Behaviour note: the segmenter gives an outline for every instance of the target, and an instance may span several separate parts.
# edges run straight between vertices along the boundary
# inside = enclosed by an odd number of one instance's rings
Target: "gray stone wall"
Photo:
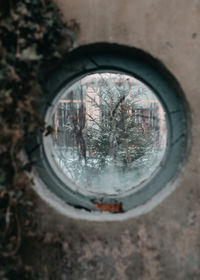
[[[200,279],[200,149],[200,123],[200,84],[199,80],[200,70],[200,1],[196,0],[122,0],[56,0],[66,19],[75,18],[80,24],[81,31],[77,42],[79,46],[99,42],[116,43],[136,47],[146,51],[163,62],[181,84],[191,110],[192,126],[191,149],[188,161],[184,171],[179,181],[178,188],[163,202],[149,213],[139,217],[122,222],[89,222],[70,219],[57,213],[38,198],[36,202],[37,206],[38,222],[42,230],[62,235],[62,255],[56,256],[56,262],[60,267],[60,272],[57,279],[63,279],[129,280],[196,280]],[[54,264],[53,255],[50,263]]]

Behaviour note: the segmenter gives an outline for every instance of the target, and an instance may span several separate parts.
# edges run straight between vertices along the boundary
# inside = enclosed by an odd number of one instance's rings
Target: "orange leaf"
[[[99,208],[101,212],[105,212],[118,213],[122,213],[124,212],[122,207],[122,203],[110,204],[101,204],[97,202],[95,202],[94,205]]]

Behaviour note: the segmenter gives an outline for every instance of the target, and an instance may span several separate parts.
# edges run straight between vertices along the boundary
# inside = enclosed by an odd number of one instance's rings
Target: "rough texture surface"
[[[117,0],[113,1],[99,0],[57,0],[66,19],[74,18],[81,24],[81,32],[78,42],[79,46],[99,42],[109,42],[141,48],[161,60],[175,76],[183,88],[191,110],[192,124],[192,140],[190,156],[187,165],[179,183],[179,187],[164,202],[149,213],[138,218],[122,222],[102,223],[79,221],[66,218],[57,213],[38,198],[36,201],[37,209],[38,230],[47,231],[62,237],[63,242],[58,249],[54,248],[49,251],[48,262],[43,258],[45,247],[38,251],[34,259],[39,259],[36,265],[44,270],[45,279],[79,279],[84,280],[88,279],[133,280],[172,280],[195,280],[200,279],[200,176],[199,168],[200,160],[199,138],[200,128],[200,98],[199,94],[200,88],[199,78],[200,68],[200,1],[174,0],[134,0]],[[27,258],[27,264],[33,263],[33,258]],[[55,267],[59,268],[58,275],[53,274]]]

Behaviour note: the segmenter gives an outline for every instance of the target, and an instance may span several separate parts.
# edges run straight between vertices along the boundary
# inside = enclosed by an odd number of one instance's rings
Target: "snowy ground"
[[[90,158],[86,164],[84,159],[79,159],[78,155],[75,151],[71,150],[58,149],[54,149],[54,158],[57,164],[65,175],[74,181],[82,190],[86,190],[93,193],[102,193],[115,195],[132,189],[142,182],[148,179],[151,175],[158,167],[163,157],[164,151],[152,150],[148,151],[141,157],[130,164],[129,167],[125,168],[120,167],[120,162],[117,163],[112,161],[109,157],[106,159],[106,163],[104,168],[99,168],[99,164],[98,159]]]

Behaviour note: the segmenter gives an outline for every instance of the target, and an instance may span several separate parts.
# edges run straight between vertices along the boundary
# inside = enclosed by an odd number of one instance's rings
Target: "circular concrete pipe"
[[[54,127],[54,134],[47,136],[41,135],[32,139],[28,148],[28,153],[32,160],[36,161],[35,171],[38,182],[37,191],[40,195],[60,212],[73,217],[94,220],[118,220],[139,215],[148,211],[159,203],[174,190],[188,154],[189,126],[188,107],[182,90],[177,81],[160,62],[148,54],[138,49],[115,45],[105,44],[97,44],[77,49],[64,58],[62,63],[47,78],[47,95],[40,107],[41,117],[45,119],[46,123]]]

